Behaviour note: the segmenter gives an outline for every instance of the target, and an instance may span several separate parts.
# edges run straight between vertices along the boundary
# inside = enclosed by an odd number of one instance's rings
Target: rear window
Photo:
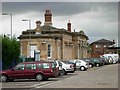
[[[40,63],[38,64],[37,65],[38,69],[46,69],[50,68],[50,64],[48,63]]]

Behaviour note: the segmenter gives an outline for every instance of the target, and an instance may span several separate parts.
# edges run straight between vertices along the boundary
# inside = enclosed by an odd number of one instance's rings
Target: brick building
[[[25,56],[26,57],[34,57],[34,50],[39,50],[40,52],[40,58],[51,59],[55,59],[64,60],[80,58],[86,58],[87,56],[87,44],[88,38],[83,31],[77,32],[74,31],[73,33],[71,30],[71,25],[70,20],[67,24],[67,30],[65,29],[60,29],[52,26],[52,14],[51,10],[46,10],[44,15],[45,21],[43,26],[41,26],[41,21],[36,21],[36,28],[34,29],[23,31],[21,35],[18,37],[20,41],[21,49],[21,55]]]
[[[113,41],[115,40],[112,41],[104,39],[100,39],[100,40],[94,42],[90,44],[90,46],[92,50],[91,57],[100,57],[100,55],[102,55],[106,53],[106,54],[108,53],[112,53],[116,52],[112,49],[109,49],[109,47],[114,47],[115,42]]]

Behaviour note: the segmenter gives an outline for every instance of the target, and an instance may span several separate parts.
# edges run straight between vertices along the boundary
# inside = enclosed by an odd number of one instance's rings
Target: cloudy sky
[[[72,31],[78,31],[83,30],[85,33],[89,38],[89,43],[101,39],[115,40],[116,42],[118,39],[118,5],[117,1],[119,0],[106,0],[106,2],[87,2],[89,0],[85,0],[86,2],[7,2],[7,0],[3,0],[6,2],[2,2],[2,13],[8,13],[8,14],[12,13],[13,29],[12,28],[13,34],[17,37],[24,31],[29,28],[28,22],[23,22],[22,19],[30,19],[32,24],[31,27],[32,29],[36,28],[36,26],[35,22],[38,20],[39,20],[43,23],[41,24],[44,25],[44,13],[46,9],[48,9],[52,10],[53,17],[52,22],[54,27],[67,29],[67,23],[70,19],[72,26]],[[10,34],[10,15],[2,15],[2,31],[0,31],[0,34]],[[108,2],[110,1],[115,1],[113,2]],[[13,1],[15,0],[11,0]],[[99,1],[101,0],[97,0]]]

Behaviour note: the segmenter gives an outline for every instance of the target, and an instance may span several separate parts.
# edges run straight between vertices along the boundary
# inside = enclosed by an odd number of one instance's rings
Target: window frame
[[[50,44],[48,44],[47,56],[49,58],[53,57],[52,56],[52,45]],[[49,46],[50,46],[50,47],[49,48]]]

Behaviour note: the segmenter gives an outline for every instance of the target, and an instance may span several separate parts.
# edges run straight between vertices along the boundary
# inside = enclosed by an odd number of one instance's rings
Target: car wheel
[[[88,66],[91,68],[94,66],[91,64]]]
[[[81,71],[85,71],[86,70],[84,66],[81,66],[80,69]]]
[[[96,64],[97,67],[101,66],[99,65],[101,64]]]
[[[7,80],[7,76],[6,75],[2,75],[0,78],[1,83],[2,82],[6,82]]]
[[[41,74],[37,74],[36,77],[37,82],[38,81],[42,81],[43,79],[43,75]]]

